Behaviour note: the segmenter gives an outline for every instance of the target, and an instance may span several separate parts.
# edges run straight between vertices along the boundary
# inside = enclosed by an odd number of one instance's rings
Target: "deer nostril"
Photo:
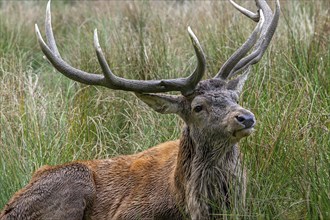
[[[235,116],[236,120],[240,122],[246,121],[245,120],[245,118],[241,116]]]
[[[253,115],[242,115],[238,116],[235,116],[236,120],[241,124],[245,126],[245,128],[250,128],[255,124],[255,120]]]

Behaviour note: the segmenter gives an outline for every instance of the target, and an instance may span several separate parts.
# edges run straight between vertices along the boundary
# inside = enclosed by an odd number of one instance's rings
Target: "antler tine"
[[[44,42],[36,23],[35,28],[38,41],[43,52],[55,68],[60,72],[69,78],[82,83],[90,85],[98,85],[107,87],[112,89],[130,91],[141,93],[153,93],[173,91],[179,91],[184,95],[189,95],[194,89],[203,76],[206,68],[205,56],[203,51],[197,38],[190,28],[187,29],[192,42],[197,59],[197,66],[194,72],[186,78],[182,78],[161,80],[130,80],[119,77],[115,75],[111,71],[100,46],[96,28],[94,32],[94,45],[99,63],[103,71],[103,76],[101,75],[84,72],[71,66],[62,59],[58,51],[53,33],[51,23],[50,2],[49,0],[46,11],[46,34],[48,45]]]
[[[271,40],[276,28],[278,23],[280,10],[279,1],[275,0],[276,5],[274,15],[265,0],[256,0],[257,4],[259,8],[260,18],[259,22],[257,26],[246,42],[242,46],[242,47],[235,52],[226,62],[220,70],[216,77],[220,77],[224,79],[231,77],[239,72],[256,63],[260,60],[268,46]],[[244,57],[247,52],[252,48],[254,43],[255,50],[248,55],[249,56]],[[260,32],[259,38],[257,40],[257,34]]]
[[[256,44],[257,38],[261,30],[264,20],[264,18],[261,11],[261,17],[260,15],[259,21],[256,27],[252,33],[239,49],[234,52],[231,56],[223,65],[217,74],[214,78],[218,78],[220,77],[223,79],[229,78],[228,77],[231,71],[240,60],[249,52],[252,47]]]
[[[272,17],[272,13],[267,3],[263,0],[259,0],[259,4],[262,11],[263,14],[264,12],[265,19],[263,27],[261,31],[260,37],[256,43],[255,50],[250,54],[246,57],[239,61],[236,65],[231,71],[229,75],[229,77],[230,77],[236,74],[247,67],[256,63],[261,59],[269,44],[275,32],[278,23],[280,10],[279,0],[274,1],[276,2],[276,3],[274,15]]]
[[[185,91],[183,91],[183,95],[189,95],[193,90],[198,83],[202,78],[205,72],[206,68],[206,60],[205,55],[199,42],[198,39],[189,26],[188,28],[188,32],[192,43],[194,48],[195,54],[197,58],[198,63],[193,73],[185,79],[187,85]]]
[[[243,7],[239,5],[232,0],[229,0],[232,5],[239,11],[246,16],[256,22],[260,21],[259,20],[259,18],[260,18],[258,13],[254,13]]]
[[[60,56],[56,43],[53,33],[51,21],[51,15],[50,8],[51,0],[49,0],[47,4],[46,13],[45,26],[46,34],[46,38],[50,49],[54,52],[56,56],[60,57]]]
[[[226,79],[230,73],[230,72],[234,67],[250,50],[255,44],[256,42],[264,21],[262,16],[261,18],[259,12],[259,9],[257,13],[254,13],[250,11],[239,5],[232,0],[229,0],[232,5],[239,11],[243,14],[254,21],[258,22],[257,26],[256,27],[252,33],[239,49],[236,50],[231,56],[223,65],[217,74],[214,78],[219,78]]]

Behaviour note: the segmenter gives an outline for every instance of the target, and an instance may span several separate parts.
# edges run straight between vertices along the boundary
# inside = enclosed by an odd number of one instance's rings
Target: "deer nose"
[[[253,114],[240,114],[242,115],[235,116],[235,119],[241,124],[245,126],[245,128],[250,128],[254,126],[255,124],[255,118]]]

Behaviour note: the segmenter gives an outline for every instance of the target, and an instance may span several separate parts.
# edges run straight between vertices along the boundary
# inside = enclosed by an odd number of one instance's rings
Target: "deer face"
[[[227,140],[231,142],[236,142],[242,138],[252,133],[255,122],[255,117],[251,112],[243,108],[238,104],[239,96],[239,91],[235,88],[230,88],[233,83],[224,83],[223,81],[214,79],[212,80],[207,80],[200,83],[195,92],[195,97],[190,102],[190,108],[188,108],[188,113],[184,119],[190,128],[192,132],[206,135],[209,139],[213,140],[218,139],[215,137],[221,137],[222,140]]]
[[[253,113],[241,107],[238,103],[239,95],[245,80],[247,76],[244,75],[228,82],[218,79],[211,79],[200,82],[192,94],[188,96],[174,96],[159,94],[136,94],[139,98],[159,113],[174,113],[179,115],[186,123],[190,130],[193,139],[196,138],[196,142],[217,142],[217,140],[225,141],[231,143],[236,143],[243,137],[250,135],[253,131],[254,126],[256,122]]]

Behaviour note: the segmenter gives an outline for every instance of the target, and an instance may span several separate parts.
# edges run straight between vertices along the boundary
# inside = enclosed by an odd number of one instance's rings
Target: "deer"
[[[70,162],[66,164],[50,166],[46,165],[36,171],[27,185],[13,195],[0,214],[0,219],[101,219],[190,219],[194,220],[207,219],[217,219],[218,214],[234,207],[244,207],[246,190],[247,174],[242,162],[242,155],[237,142],[253,133],[257,120],[252,112],[240,106],[238,102],[252,65],[259,62],[270,43],[278,24],[280,9],[279,0],[275,0],[275,5],[273,11],[265,0],[255,0],[258,12],[253,12],[229,0],[236,9],[257,24],[248,38],[229,58],[222,66],[214,78],[202,80],[206,69],[206,60],[204,52],[194,32],[188,26],[188,32],[197,60],[196,68],[190,75],[184,78],[153,80],[135,80],[118,77],[112,72],[100,47],[97,29],[94,30],[94,45],[98,61],[103,74],[88,73],[71,66],[61,58],[54,36],[51,21],[50,0],[47,5],[45,24],[47,43],[42,39],[37,23],[35,29],[38,42],[43,53],[56,70],[73,80],[88,85],[102,86],[111,89],[133,92],[143,102],[157,112],[164,114],[177,114],[185,122],[180,139],[163,143],[136,154],[119,156],[112,158]],[[181,92],[180,96],[164,94],[171,91]]]

